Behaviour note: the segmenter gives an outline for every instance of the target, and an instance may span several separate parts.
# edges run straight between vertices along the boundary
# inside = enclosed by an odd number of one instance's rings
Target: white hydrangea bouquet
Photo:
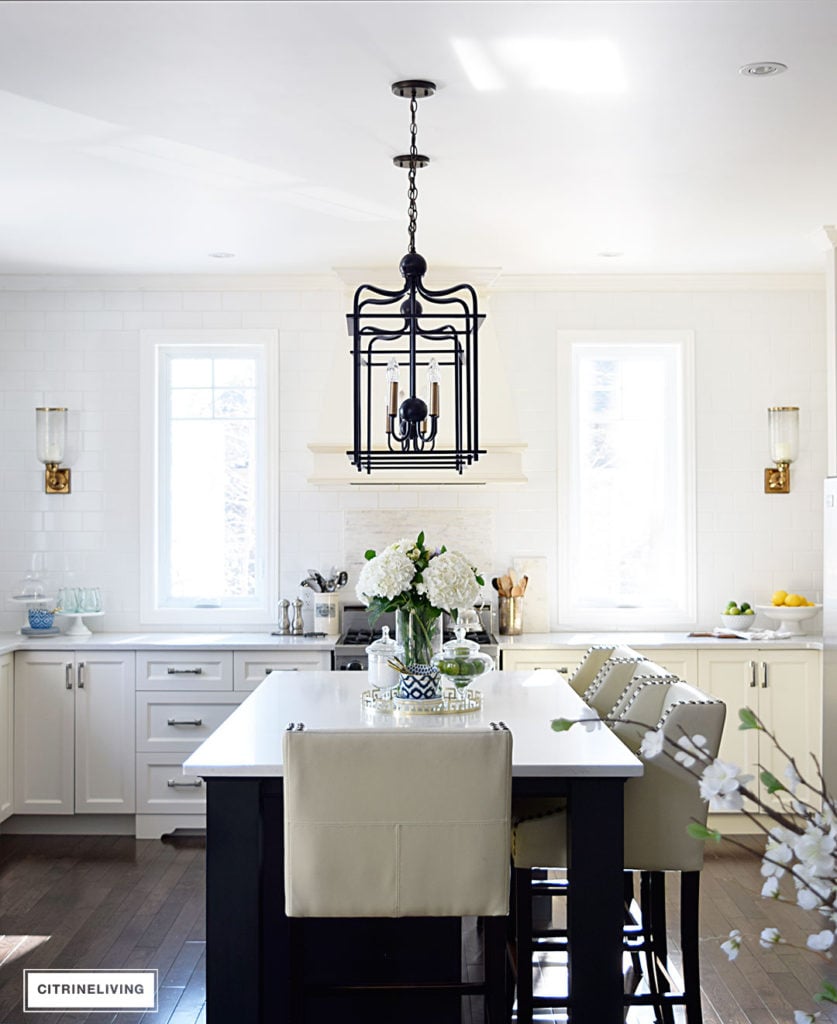
[[[357,596],[368,607],[370,623],[374,624],[383,612],[395,611],[398,615],[400,640],[404,647],[404,660],[407,665],[429,665],[434,651],[433,645],[442,611],[449,612],[455,621],[459,609],[473,606],[484,583],[483,579],[465,556],[455,551],[448,551],[444,546],[429,548],[425,542],[425,534],[421,531],[415,541],[403,538],[390,545],[379,554],[372,550],[365,551],[366,562],[361,571],[356,587]]]
[[[837,947],[837,802],[827,789],[821,766],[812,753],[814,779],[807,780],[774,734],[750,708],[739,709],[739,730],[761,730],[787,762],[783,781],[764,768],[758,778],[774,802],[762,799],[750,785],[754,779],[737,765],[707,756],[704,736],[681,736],[675,745],[665,738],[659,729],[646,732],[639,751],[644,758],[663,756],[673,759],[695,778],[702,798],[716,807],[741,813],[753,824],[753,831],[765,835],[765,848],[761,858],[761,875],[765,880],[760,894],[766,899],[792,905],[818,915],[816,929],[809,933],[804,947],[785,939],[778,927],[762,928],[758,940],[761,949],[801,949],[830,962]],[[693,838],[713,842],[724,840],[750,853],[752,848],[738,839],[696,822],[686,829]],[[577,723],[589,730],[611,721],[586,708],[578,720],[558,719],[552,722],[553,731],[564,732]],[[735,928],[720,946],[731,962],[738,957],[745,937]],[[812,997],[820,1004],[837,1004],[837,986],[826,980]],[[811,1024],[828,1019],[819,1012],[795,1010],[793,1024]]]

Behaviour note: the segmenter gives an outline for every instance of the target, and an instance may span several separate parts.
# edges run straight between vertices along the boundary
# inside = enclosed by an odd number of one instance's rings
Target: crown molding
[[[174,291],[270,291],[293,290],[297,291],[332,290],[339,288],[340,283],[335,274],[329,272],[313,274],[73,274],[0,274],[0,291]]]
[[[824,273],[787,273],[673,274],[608,274],[500,275],[492,287],[493,292],[547,291],[568,292],[576,291],[629,292],[655,291],[668,292],[748,291],[820,291],[825,289],[825,277]]]

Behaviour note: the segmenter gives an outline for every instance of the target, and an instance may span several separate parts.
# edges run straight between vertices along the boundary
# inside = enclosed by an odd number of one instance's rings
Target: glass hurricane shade
[[[63,460],[65,452],[67,424],[67,408],[36,408],[36,456],[45,465],[57,465]]]
[[[796,460],[798,456],[799,426],[799,407],[773,407],[768,409],[769,444],[770,458],[777,463],[790,463]]]

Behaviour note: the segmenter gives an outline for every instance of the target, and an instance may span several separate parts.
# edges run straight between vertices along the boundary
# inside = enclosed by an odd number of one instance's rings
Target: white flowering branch
[[[738,766],[710,757],[704,736],[689,736],[680,725],[681,736],[675,741],[664,734],[661,727],[626,719],[600,718],[593,709],[585,708],[578,719],[556,719],[551,723],[554,731],[563,732],[579,723],[589,730],[604,724],[625,724],[647,729],[638,752],[648,761],[664,756],[694,778],[705,802],[718,801],[724,809],[741,812],[767,840],[761,859],[761,873],[765,878],[761,896],[815,911],[829,926],[809,935],[804,947],[787,941],[776,928],[763,928],[758,941],[765,950],[781,946],[803,950],[830,962],[837,937],[837,805],[827,789],[819,761],[812,754],[817,780],[812,784],[800,772],[796,761],[750,708],[739,710],[740,730],[759,729],[787,761],[784,783],[759,763],[759,781],[776,804],[767,801],[748,785],[754,776],[744,774]],[[696,820],[686,829],[695,840],[725,841],[752,854],[751,847]],[[731,961],[738,956],[743,934],[735,928],[721,947]],[[814,997],[816,1002],[837,1004],[837,986],[825,981]],[[808,1024],[821,1018],[819,1014],[795,1010],[793,1024]],[[780,887],[784,877],[791,879],[797,893],[794,901],[783,896]],[[800,789],[811,796],[803,800]]]

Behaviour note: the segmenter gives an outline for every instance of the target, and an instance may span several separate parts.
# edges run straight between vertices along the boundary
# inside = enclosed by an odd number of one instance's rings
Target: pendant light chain
[[[409,245],[409,253],[415,253],[415,238],[417,222],[417,200],[418,192],[416,182],[417,159],[418,155],[417,144],[417,130],[416,115],[418,107],[415,89],[411,93],[410,105],[411,119],[410,130],[411,134],[410,155],[410,163],[408,173],[408,213],[409,223],[408,227]]]

